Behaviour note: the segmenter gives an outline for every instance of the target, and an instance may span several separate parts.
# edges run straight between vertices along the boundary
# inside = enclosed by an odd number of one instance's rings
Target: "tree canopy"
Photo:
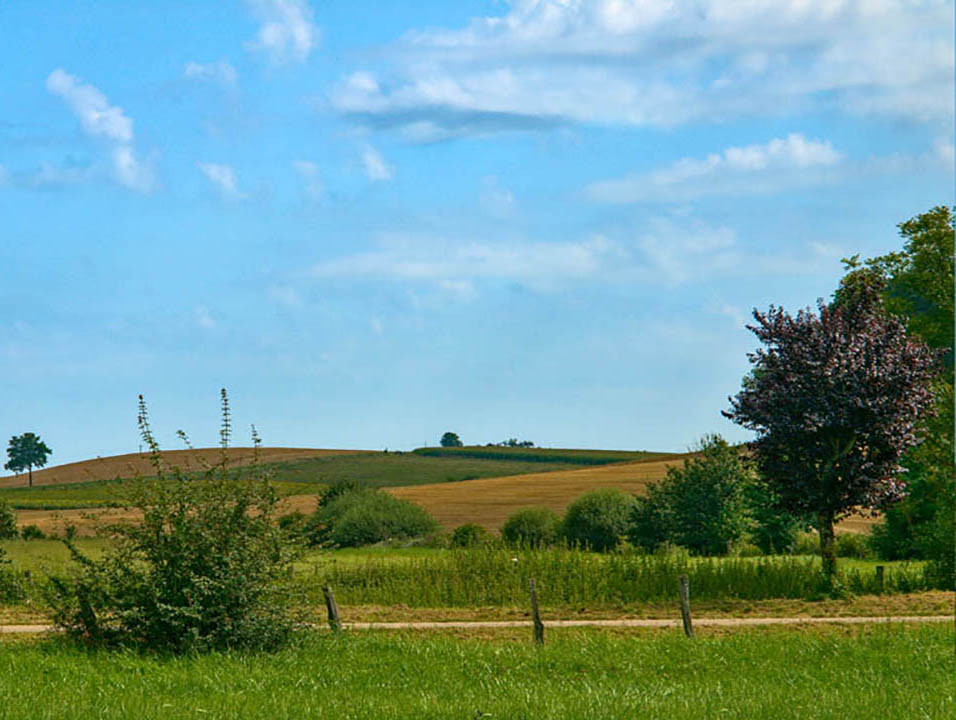
[[[458,435],[453,432],[445,432],[440,439],[440,443],[442,447],[462,447],[463,444]]]
[[[764,346],[748,356],[753,366],[725,416],[758,434],[753,444],[759,469],[787,511],[816,515],[825,573],[832,578],[835,572],[833,524],[857,507],[878,508],[901,497],[906,485],[898,477],[902,454],[917,443],[919,422],[934,403],[931,383],[938,370],[938,354],[907,333],[904,321],[883,311],[879,282],[857,284],[832,306],[819,302],[818,313],[802,309],[795,317],[772,305],[766,314],[754,310],[755,325],[749,326]]]
[[[52,452],[40,438],[39,436],[31,432],[27,432],[22,435],[11,437],[7,450],[9,460],[3,467],[16,473],[28,470],[29,474],[29,484],[32,488],[32,471],[34,467],[40,468],[46,465],[47,458]]]

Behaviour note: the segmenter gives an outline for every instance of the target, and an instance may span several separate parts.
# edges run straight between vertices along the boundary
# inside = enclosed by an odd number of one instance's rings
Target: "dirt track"
[[[792,625],[838,624],[904,623],[954,622],[952,615],[935,615],[931,616],[823,617],[701,618],[692,620],[695,627],[746,627]],[[457,629],[508,628],[532,627],[531,620],[515,621],[456,621],[434,622],[365,622],[343,623],[344,629],[365,630],[434,630]],[[681,626],[681,619],[669,619],[570,620],[549,620],[544,622],[545,627],[556,628],[591,627],[612,628],[677,628]],[[0,625],[0,634],[37,634],[55,631],[53,627],[48,625]]]

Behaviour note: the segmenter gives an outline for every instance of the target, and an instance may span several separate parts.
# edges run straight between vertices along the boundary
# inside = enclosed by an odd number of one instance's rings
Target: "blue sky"
[[[752,308],[775,304],[797,310],[833,293],[847,255],[874,256],[900,247],[895,224],[933,206],[953,203],[953,3],[928,0],[592,0],[539,0],[395,3],[291,0],[139,3],[0,3],[0,438],[34,430],[53,448],[55,463],[137,450],[136,396],[146,395],[162,445],[178,448],[174,431],[183,427],[198,446],[217,443],[219,387],[230,390],[238,440],[254,422],[268,445],[407,449],[454,430],[472,444],[517,437],[552,446],[682,450],[710,431],[737,440],[748,436],[719,415],[747,369],[753,336],[743,327]]]

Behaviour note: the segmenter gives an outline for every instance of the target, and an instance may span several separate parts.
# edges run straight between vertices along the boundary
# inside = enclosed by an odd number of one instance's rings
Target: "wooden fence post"
[[[537,644],[544,644],[544,626],[541,620],[539,612],[538,601],[536,591],[535,581],[532,577],[529,581],[532,616],[534,627],[534,639]]]
[[[341,631],[342,627],[334,594],[330,586],[324,586],[323,591],[325,598],[328,615],[328,621],[330,629],[336,633]]]
[[[877,565],[875,569],[877,588],[878,595],[884,592],[884,565]]]
[[[689,594],[689,579],[687,575],[679,575],[679,584],[680,606],[684,633],[688,637],[693,637],[693,632],[690,607]]]

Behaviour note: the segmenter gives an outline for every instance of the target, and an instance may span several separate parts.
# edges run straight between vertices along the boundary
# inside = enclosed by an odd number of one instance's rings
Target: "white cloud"
[[[216,322],[207,308],[200,306],[195,309],[195,319],[198,326],[204,329],[212,329],[216,327]]]
[[[490,215],[502,218],[513,216],[516,206],[515,196],[510,190],[500,187],[496,177],[489,176],[482,179],[482,188],[480,196],[480,202],[482,206]]]
[[[438,239],[387,236],[383,238],[378,249],[323,262],[312,267],[310,274],[315,278],[358,277],[383,278],[412,282],[426,282],[465,298],[473,294],[472,283],[477,280],[503,280],[519,282],[538,289],[549,289],[562,282],[595,277],[618,253],[618,247],[600,236],[579,242],[521,243],[450,242]]]
[[[85,84],[61,69],[56,69],[48,76],[46,85],[49,92],[62,98],[75,114],[88,134],[96,136],[101,136],[120,143],[130,143],[133,139],[133,121],[126,116],[121,108],[110,105],[105,95],[93,85]]]
[[[294,162],[293,165],[296,171],[303,180],[303,191],[307,198],[313,201],[317,201],[323,198],[325,190],[323,182],[317,165],[310,161],[299,160]]]
[[[361,157],[367,176],[374,181],[384,181],[391,180],[394,176],[394,168],[386,162],[382,155],[375,148],[370,145],[366,145],[362,150]]]
[[[78,119],[86,133],[91,136],[104,138],[113,144],[111,153],[112,173],[115,180],[124,187],[144,193],[152,190],[156,184],[153,169],[137,158],[133,145],[133,121],[125,115],[123,109],[109,104],[108,98],[97,88],[84,82],[60,69],[56,69],[48,76],[46,84],[48,91],[64,100]],[[45,166],[35,179],[37,185],[65,184],[74,182],[78,169],[72,168],[66,170],[70,178],[63,171],[59,172],[60,177],[48,177],[49,171]]]
[[[477,18],[461,29],[432,29],[408,34],[388,55],[388,70],[380,74],[364,71],[347,76],[330,96],[335,108],[373,127],[395,128],[424,140],[569,123],[591,123],[632,126],[659,126],[834,107],[849,113],[881,115],[949,125],[953,116],[953,16],[951,3],[938,0],[689,0],[514,0],[505,16]]]
[[[113,156],[113,165],[115,176],[118,182],[127,188],[143,192],[148,192],[153,189],[155,182],[154,174],[151,168],[138,159],[132,147],[127,145],[121,145],[114,149]]]
[[[954,164],[954,155],[956,155],[954,151],[954,144],[951,138],[939,138],[934,145],[934,149],[937,157],[946,167],[951,169]]]
[[[214,63],[202,64],[194,62],[187,63],[184,70],[184,77],[192,80],[217,83],[226,87],[235,88],[238,83],[238,74],[235,68],[227,61],[221,60]]]
[[[255,41],[247,44],[248,49],[265,53],[271,61],[278,64],[292,61],[303,62],[318,45],[320,33],[313,21],[313,11],[306,0],[247,0],[252,10],[261,23]]]
[[[297,308],[302,307],[303,302],[299,294],[294,287],[286,286],[273,286],[269,291],[270,296],[273,300],[282,305],[291,308]]]
[[[709,154],[706,158],[683,158],[661,170],[592,184],[587,191],[593,199],[605,202],[682,201],[705,195],[722,194],[744,194],[772,192],[792,185],[822,179],[819,170],[833,167],[843,161],[843,155],[833,148],[829,141],[807,139],[801,134],[792,133],[785,138],[771,140],[767,143],[728,148],[722,152]]]
[[[231,166],[224,164],[198,162],[197,167],[210,183],[215,187],[222,197],[229,199],[240,199],[246,196],[239,189],[235,171]]]

